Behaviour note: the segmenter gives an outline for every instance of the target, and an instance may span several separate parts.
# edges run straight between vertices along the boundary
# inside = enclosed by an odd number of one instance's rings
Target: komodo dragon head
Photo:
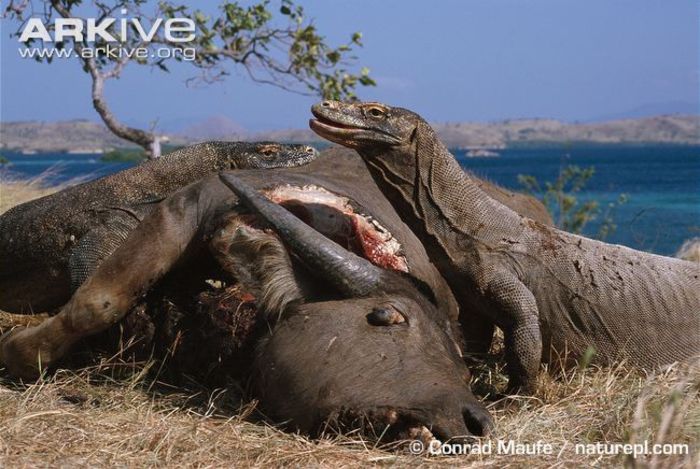
[[[287,167],[293,167],[303,165],[315,159],[319,154],[317,150],[311,146],[299,144],[282,144],[274,142],[256,142],[248,147],[244,147],[242,154],[238,155],[237,167],[243,167],[251,169],[265,169]]]
[[[336,101],[324,101],[314,105],[311,110],[316,119],[310,120],[310,128],[326,139],[357,150],[362,153],[369,150],[384,151],[392,147],[411,145],[415,137],[419,125],[424,123],[423,119],[414,112],[401,108],[396,108],[375,102],[361,102],[347,103]]]
[[[415,183],[419,173],[431,175],[432,155],[447,151],[437,137],[430,125],[417,114],[409,110],[374,102],[357,102],[349,103],[327,100],[314,105],[311,110],[316,119],[309,120],[311,129],[326,139],[356,150],[364,160],[373,177],[389,200],[394,204],[403,207],[397,211],[404,216],[417,210],[414,198],[424,196],[415,193],[417,187]],[[447,186],[440,190],[450,190]]]

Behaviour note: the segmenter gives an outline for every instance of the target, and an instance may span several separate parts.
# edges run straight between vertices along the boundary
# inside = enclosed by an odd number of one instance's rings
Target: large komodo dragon
[[[291,167],[304,164],[316,157],[317,151],[308,145],[285,145],[269,142],[207,142],[179,149],[156,160],[146,162],[124,171],[72,187],[54,194],[14,207],[0,217],[0,309],[13,312],[44,311],[61,306],[102,260],[111,254],[159,201],[182,187],[222,170],[234,169]]]
[[[574,235],[523,217],[486,195],[460,167],[426,122],[414,112],[377,103],[346,103],[325,101],[311,107],[316,119],[310,122],[311,128],[325,138],[357,150],[379,186],[405,221],[423,242],[430,256],[450,285],[462,309],[474,313],[501,328],[504,333],[510,388],[532,389],[541,359],[566,356],[575,360],[593,349],[597,362],[605,363],[624,358],[642,367],[652,367],[686,359],[700,353],[700,266],[696,263],[651,254]],[[473,324],[462,324],[467,332]]]

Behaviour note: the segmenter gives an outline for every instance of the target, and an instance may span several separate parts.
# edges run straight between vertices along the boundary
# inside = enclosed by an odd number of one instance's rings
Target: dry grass
[[[169,388],[156,381],[153,362],[136,368],[127,376],[115,379],[114,367],[99,366],[74,372],[62,371],[26,386],[0,377],[0,467],[73,466],[237,466],[366,466],[371,465],[489,467],[579,467],[583,466],[698,467],[700,463],[700,366],[678,365],[648,376],[624,365],[605,369],[570,370],[555,377],[542,372],[535,396],[512,396],[488,403],[497,425],[493,435],[481,443],[492,442],[494,455],[410,456],[405,447],[381,449],[355,435],[331,436],[314,441],[250,421],[255,403],[240,401],[236,390],[193,390]],[[679,443],[688,445],[688,455],[641,457],[635,460],[623,454],[613,455],[577,454],[574,445],[596,443]],[[0,181],[0,213],[13,204],[51,192],[36,181],[28,184]],[[531,443],[539,441],[553,445],[553,454],[527,455],[498,454],[498,440]],[[480,368],[474,389],[501,387],[504,377],[498,365]]]
[[[694,262],[700,262],[700,237],[695,237],[685,241],[680,248],[674,257]]]
[[[689,445],[689,455],[638,458],[637,464],[652,467],[697,467],[700,420],[698,369],[677,366],[654,375],[645,376],[621,366],[614,369],[572,371],[555,379],[543,374],[536,396],[504,398],[489,405],[498,425],[491,439],[494,455],[412,457],[405,449],[381,449],[352,435],[328,437],[313,441],[301,436],[283,432],[261,423],[247,422],[254,403],[241,405],[234,391],[216,390],[208,393],[175,389],[166,392],[152,381],[149,373],[134,373],[130,378],[112,379],[105,368],[96,368],[75,373],[64,371],[25,387],[6,381],[0,389],[0,464],[9,467],[89,465],[247,467],[287,466],[422,465],[444,465],[468,467],[542,467],[614,466],[636,462],[628,456],[576,454],[574,444],[599,442],[618,443],[684,443]],[[554,448],[551,455],[498,455],[498,439],[526,443],[547,442]]]
[[[80,182],[79,178],[60,186],[53,186],[48,184],[51,173],[47,172],[35,177],[28,179],[17,179],[5,170],[0,170],[0,214],[19,204],[50,194],[70,185]]]

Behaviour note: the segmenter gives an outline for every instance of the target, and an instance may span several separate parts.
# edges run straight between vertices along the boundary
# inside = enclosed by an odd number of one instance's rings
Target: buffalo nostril
[[[490,432],[493,425],[493,420],[486,410],[467,408],[462,412],[465,425],[471,434],[477,436],[487,436]]]
[[[323,101],[321,105],[324,107],[331,107],[331,102],[329,101]]]

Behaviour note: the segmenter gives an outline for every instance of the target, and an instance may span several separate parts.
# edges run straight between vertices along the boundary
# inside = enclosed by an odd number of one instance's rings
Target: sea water
[[[628,201],[610,212],[617,229],[604,240],[638,249],[671,256],[686,239],[700,235],[700,146],[659,146],[655,145],[635,146],[610,145],[604,146],[574,145],[560,146],[518,148],[499,150],[500,157],[467,157],[465,151],[452,150],[462,165],[477,175],[514,190],[523,190],[518,181],[518,174],[534,175],[542,186],[545,181],[554,181],[562,168],[571,165],[595,168],[595,172],[578,196],[580,201],[595,200],[599,202],[602,212],[607,212],[608,204],[616,202],[621,194],[626,194]],[[33,177],[50,170],[46,178],[47,183],[60,183],[78,177],[88,180],[129,168],[133,163],[103,163],[99,161],[100,155],[80,155],[56,153],[25,155],[3,151],[3,155],[12,162],[2,172],[10,172],[15,177]],[[595,236],[599,233],[600,217],[585,226],[584,235]]]

